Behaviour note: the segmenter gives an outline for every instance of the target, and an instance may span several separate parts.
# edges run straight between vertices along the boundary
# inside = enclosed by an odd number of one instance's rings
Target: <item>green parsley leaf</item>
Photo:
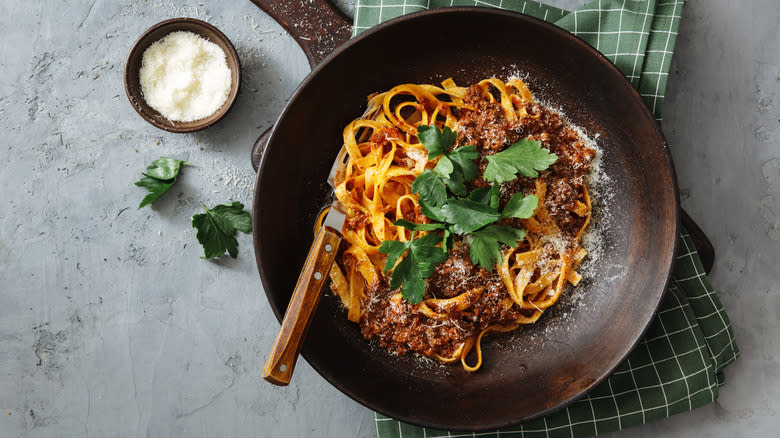
[[[497,184],[490,187],[483,187],[475,189],[469,194],[468,199],[489,206],[494,209],[498,209],[500,198],[500,192],[499,187]]]
[[[491,188],[490,206],[495,209],[498,209],[500,201],[500,189],[498,184],[494,184]]]
[[[538,205],[538,197],[534,195],[523,196],[521,193],[516,193],[511,197],[501,214],[501,218],[521,218],[523,219],[530,218],[533,214]]]
[[[429,152],[428,159],[440,158],[431,173],[440,179],[440,184],[436,182],[427,170],[417,177],[413,183],[412,188],[413,193],[420,192],[420,198],[431,207],[437,207],[442,205],[446,199],[446,186],[442,196],[441,184],[444,184],[455,194],[459,196],[466,196],[467,192],[465,183],[472,181],[479,176],[479,169],[475,161],[479,156],[475,146],[462,146],[454,149],[448,153],[449,148],[455,143],[456,134],[446,126],[441,132],[435,125],[419,125],[418,130],[418,137]]]
[[[434,233],[430,233],[418,239],[412,241],[410,254],[413,255],[423,278],[427,278],[431,276],[437,264],[442,263],[447,260],[448,257],[445,251],[436,245],[442,242],[442,236]]]
[[[445,252],[449,253],[452,248],[454,241],[454,232],[451,231],[449,227],[444,229],[443,238],[443,245],[442,245]]]
[[[424,295],[424,284],[422,274],[419,269],[415,269],[413,257],[407,257],[404,261],[408,262],[409,269],[403,271],[406,271],[401,289],[402,296],[408,301],[413,304],[421,302]]]
[[[137,186],[147,188],[150,193],[144,197],[138,207],[140,209],[152,203],[173,186],[180,171],[181,166],[188,164],[187,162],[166,157],[162,157],[154,161],[147,167],[140,180],[134,183]]]
[[[490,207],[496,209],[498,208],[499,194],[499,189],[497,185],[489,187],[480,187],[475,189],[468,195],[467,199]]]
[[[428,151],[428,160],[432,159],[444,154],[448,151],[451,146],[455,143],[456,135],[449,127],[444,127],[442,131],[434,125],[421,125],[417,127],[418,133],[418,138]]]
[[[425,293],[423,279],[431,276],[437,264],[444,262],[448,257],[446,252],[437,245],[443,240],[439,234],[430,233],[418,239],[413,234],[411,240],[405,243],[396,241],[383,241],[378,250],[389,256],[385,265],[385,272],[394,266],[391,275],[390,288],[394,290],[401,287],[402,296],[412,304],[420,303]],[[401,262],[396,265],[395,262],[406,252]]]
[[[154,161],[149,165],[144,173],[146,176],[160,180],[166,180],[175,178],[178,175],[181,165],[189,164],[184,161],[166,157],[162,157],[159,159]]]
[[[393,223],[397,226],[402,226],[412,231],[412,239],[408,242],[384,241],[378,251],[387,254],[385,272],[391,271],[390,289],[400,288],[404,298],[413,303],[421,302],[424,292],[424,279],[432,275],[436,265],[445,261],[454,241],[454,235],[472,234],[470,258],[475,263],[490,271],[501,259],[500,244],[514,246],[525,237],[525,230],[494,224],[502,218],[527,218],[532,216],[538,204],[537,196],[513,195],[502,212],[498,211],[500,200],[499,183],[515,179],[518,172],[527,176],[538,176],[538,171],[544,170],[557,160],[557,156],[542,148],[540,142],[524,139],[488,159],[488,166],[483,175],[485,180],[495,182],[491,187],[476,188],[469,193],[465,185],[480,176],[476,160],[480,158],[475,146],[467,145],[450,150],[456,139],[455,133],[445,127],[441,132],[436,126],[420,125],[417,136],[429,152],[429,159],[439,158],[436,166],[418,176],[412,184],[412,193],[419,193],[419,204],[424,215],[440,223],[420,224],[401,219]],[[416,240],[415,232],[442,230],[442,233],[430,233]]]
[[[480,187],[475,189],[468,195],[467,199],[471,200],[478,203],[485,205],[490,205],[491,195],[491,187]]]
[[[175,180],[168,182],[162,181],[146,176],[142,176],[140,180],[134,183],[137,186],[147,188],[150,193],[144,197],[138,207],[140,209],[152,203],[174,185]]]
[[[439,158],[439,160],[434,168],[432,172],[440,178],[444,180],[448,180],[454,169],[452,161],[445,155],[444,155]]]
[[[220,215],[223,219],[226,225],[228,225],[234,229],[248,234],[252,229],[251,217],[248,212],[244,211],[243,210],[244,205],[239,202],[234,202],[231,204],[218,205],[211,210],[212,214]]]
[[[377,251],[387,254],[387,257],[384,269],[385,273],[386,272],[390,271],[395,265],[398,259],[402,256],[404,252],[407,248],[407,243],[399,241],[383,241]]]
[[[416,280],[414,277],[416,273],[419,277],[419,271],[414,271],[414,264],[410,256],[406,256],[394,268],[390,280],[390,289],[394,290],[400,287],[408,280],[412,281]],[[402,295],[404,294],[402,290]]]
[[[446,158],[451,162],[453,169],[449,177],[445,178],[444,182],[453,193],[459,196],[466,196],[467,192],[465,183],[475,180],[479,174],[479,170],[477,165],[473,160],[480,158],[475,147],[467,145],[457,148],[442,158]]]
[[[251,218],[248,212],[243,210],[244,206],[239,202],[233,202],[229,204],[219,205],[210,210],[203,206],[205,213],[193,215],[192,225],[197,231],[197,238],[204,249],[204,259],[221,256],[227,251],[231,257],[236,258],[238,251],[238,243],[234,235],[236,231],[251,232]]]
[[[512,247],[516,246],[518,242],[523,240],[525,236],[525,231],[512,227],[492,224],[494,225],[489,225],[478,231],[472,233],[473,238],[471,243],[470,254],[470,258],[474,264],[479,264],[488,271],[492,271],[494,266],[502,259],[500,248],[500,242]]]
[[[455,233],[460,234],[470,233],[482,227],[498,220],[501,216],[495,208],[467,199],[451,199],[441,208],[444,214],[447,222],[453,225],[452,229]]]
[[[447,185],[454,194],[458,196],[466,196],[468,192],[464,181],[458,176],[454,177],[456,178],[452,178],[447,181]]]
[[[427,224],[417,223],[411,222],[404,219],[399,219],[392,223],[396,226],[401,226],[409,230],[414,231],[431,231],[445,228],[445,225],[440,223],[431,223]]]
[[[477,164],[473,161],[480,158],[475,146],[471,145],[466,145],[456,148],[446,156],[453,162],[456,171],[461,172],[464,182],[469,182],[475,180],[479,175],[479,170]]]
[[[546,149],[541,147],[541,142],[534,140],[530,140],[526,138],[515,143],[503,151],[491,156],[487,156],[488,164],[483,174],[485,180],[499,183],[514,180],[518,172],[527,177],[538,177],[538,171],[545,170],[557,160],[557,156]]]
[[[429,170],[426,170],[416,178],[411,185],[411,189],[413,193],[419,193],[420,199],[421,201],[433,206],[439,206],[444,204],[447,198],[446,187],[439,177],[433,172]]]
[[[424,201],[425,200],[420,199],[419,205],[420,205],[422,213],[427,217],[433,220],[441,222],[445,222],[446,221],[444,213],[441,206],[437,206],[431,205]]]

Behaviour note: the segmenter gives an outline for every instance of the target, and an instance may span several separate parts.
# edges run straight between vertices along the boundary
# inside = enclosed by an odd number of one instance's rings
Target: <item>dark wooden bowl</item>
[[[312,227],[317,211],[331,198],[325,177],[340,146],[343,126],[363,112],[367,95],[403,83],[437,83],[450,76],[463,86],[487,77],[522,74],[534,94],[541,100],[562,110],[572,122],[597,138],[603,153],[601,167],[611,180],[607,206],[597,206],[597,226],[605,248],[593,273],[577,291],[579,300],[563,300],[535,324],[508,334],[491,336],[484,343],[484,366],[471,375],[457,365],[438,365],[409,356],[395,357],[363,339],[356,324],[348,322],[337,298],[327,291],[316,313],[301,354],[325,378],[349,396],[372,409],[407,422],[436,428],[476,431],[516,424],[563,407],[606,378],[633,349],[654,316],[668,283],[676,252],[678,221],[678,196],[671,158],[660,129],[636,90],[608,60],[578,38],[552,25],[515,13],[487,8],[451,8],[404,16],[376,27],[341,46],[304,80],[277,121],[260,163],[253,207],[254,242],[258,266],[268,299],[278,319],[282,317],[313,236]]]
[[[170,132],[181,133],[193,132],[204,129],[214,124],[224,117],[232,107],[237,97],[240,84],[240,63],[238,55],[229,39],[220,31],[212,25],[203,21],[191,18],[175,18],[160,22],[151,27],[140,36],[133,46],[126,61],[124,77],[125,89],[128,98],[135,111],[145,120],[156,127]],[[152,44],[174,31],[187,31],[192,32],[211,42],[216,44],[225,52],[227,64],[231,71],[231,87],[227,100],[216,112],[204,118],[190,122],[174,122],[167,119],[147,104],[143,97],[140,84],[139,75],[143,53]]]

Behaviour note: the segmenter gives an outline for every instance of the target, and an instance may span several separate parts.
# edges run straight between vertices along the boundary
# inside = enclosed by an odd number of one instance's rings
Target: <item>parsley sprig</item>
[[[468,192],[466,184],[479,177],[479,169],[475,161],[479,156],[475,147],[469,145],[453,148],[457,135],[446,126],[442,130],[432,125],[420,125],[418,129],[418,138],[428,152],[429,160],[438,159],[435,167],[420,174],[411,185],[412,192],[419,194],[419,204],[424,215],[435,222],[427,224],[416,223],[401,219],[393,223],[413,231],[409,242],[383,241],[378,250],[388,255],[385,267],[385,272],[392,271],[390,284],[391,290],[400,287],[403,297],[412,303],[420,303],[424,294],[424,279],[432,275],[435,265],[446,260],[454,235],[471,235],[470,259],[490,271],[501,259],[501,244],[514,246],[525,238],[525,230],[497,224],[497,221],[508,218],[530,218],[540,202],[535,195],[524,196],[520,193],[513,194],[503,209],[499,209],[499,183],[515,179],[518,173],[530,177],[535,177],[557,160],[557,156],[542,148],[539,141],[525,139],[488,158],[488,166],[483,174],[485,180],[493,183],[491,187],[480,187]],[[421,238],[416,238],[416,232],[430,232]]]
[[[518,173],[524,176],[534,178],[538,177],[538,171],[546,170],[550,165],[556,162],[558,157],[548,150],[541,147],[541,142],[534,140],[530,140],[526,138],[515,143],[506,149],[493,155],[487,157],[488,164],[484,172],[483,177],[485,180],[499,183],[514,180]]]
[[[390,285],[391,290],[401,288],[402,296],[411,303],[416,304],[422,301],[424,294],[424,286],[423,279],[430,277],[436,265],[447,260],[447,254],[441,247],[437,246],[442,240],[442,236],[432,233],[427,234],[421,238],[416,238],[416,231],[412,231],[412,238],[408,242],[394,241],[383,241],[378,250],[388,255],[385,265],[385,272],[392,270]],[[426,224],[400,223],[396,220],[396,225],[404,226],[409,225],[414,228],[418,225],[428,225]],[[404,258],[397,264],[398,259],[405,254]]]
[[[152,162],[141,175],[143,175],[139,181],[135,182],[136,186],[148,188],[149,193],[142,200],[138,207],[140,209],[152,203],[171,188],[175,184],[182,165],[190,164],[184,161],[166,157],[160,157],[159,159]]]
[[[251,218],[248,212],[244,211],[244,204],[235,201],[230,204],[218,205],[211,209],[202,206],[205,213],[197,214],[192,217],[192,225],[197,231],[197,238],[204,250],[203,260],[220,256],[227,251],[232,258],[236,258],[238,251],[238,242],[235,236],[236,231],[247,233],[252,230]]]
[[[474,146],[462,146],[449,151],[456,139],[456,134],[449,128],[445,126],[441,131],[434,125],[423,125],[418,128],[418,138],[428,151],[429,160],[439,158],[436,166],[431,170],[425,170],[415,181],[412,187],[413,191],[425,190],[435,196],[436,201],[442,203],[446,200],[445,184],[457,196],[466,196],[467,192],[465,183],[476,179],[479,174],[479,170],[474,160],[480,157]]]
[[[483,198],[482,202],[465,199],[451,198],[443,207],[445,214],[445,233],[473,236],[469,254],[473,263],[478,264],[490,272],[501,258],[499,242],[510,246],[514,246],[525,237],[524,231],[511,226],[499,225],[494,223],[504,218],[530,218],[539,203],[535,195],[524,196],[518,192],[512,196],[504,209],[500,211],[495,204],[490,205],[490,198]]]

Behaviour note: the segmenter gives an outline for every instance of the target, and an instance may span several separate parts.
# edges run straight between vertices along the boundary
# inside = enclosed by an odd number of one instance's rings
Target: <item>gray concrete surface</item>
[[[289,388],[276,388],[259,380],[259,372],[278,328],[259,285],[249,234],[240,236],[239,258],[204,262],[189,220],[201,203],[252,202],[253,173],[248,160],[249,145],[271,122],[309,68],[301,52],[280,27],[248,1],[216,2],[141,0],[120,1],[4,1],[0,21],[4,39],[0,45],[0,362],[0,437],[167,436],[371,437],[375,434],[372,413],[334,389],[302,361]],[[718,253],[713,278],[732,319],[743,357],[726,371],[728,381],[717,404],[612,436],[778,436],[780,400],[780,289],[776,275],[780,249],[780,92],[780,11],[776,0],[752,1],[747,5],[726,0],[692,0],[685,11],[666,102],[665,130],[677,164],[683,204],[711,237]],[[160,132],[139,118],[128,104],[121,84],[125,56],[136,37],[151,24],[178,15],[206,19],[225,32],[240,52],[244,76],[238,103],[223,122],[201,133],[183,135]],[[150,209],[135,210],[144,192],[132,185],[145,165],[161,155],[185,159],[195,165],[185,168],[178,184]],[[557,1],[558,6],[574,7],[584,1]]]

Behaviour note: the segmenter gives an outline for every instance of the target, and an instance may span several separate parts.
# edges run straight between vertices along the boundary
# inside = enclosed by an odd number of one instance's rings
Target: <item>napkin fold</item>
[[[554,437],[584,438],[619,430],[694,409],[712,402],[718,397],[718,387],[724,383],[723,369],[738,357],[739,353],[728,317],[706,274],[688,231],[682,227],[679,239],[679,250],[672,280],[658,313],[641,342],[611,376],[584,396],[563,410],[514,427],[478,435],[482,437]],[[357,0],[353,30],[355,35],[379,23],[404,14],[431,8],[451,6],[473,6],[496,7],[513,10],[551,22],[571,32],[598,50],[617,66],[638,90],[660,124],[668,74],[685,0],[607,0],[593,1],[572,12],[533,1],[487,0]],[[474,436],[413,426],[376,413],[377,438],[423,438]]]

